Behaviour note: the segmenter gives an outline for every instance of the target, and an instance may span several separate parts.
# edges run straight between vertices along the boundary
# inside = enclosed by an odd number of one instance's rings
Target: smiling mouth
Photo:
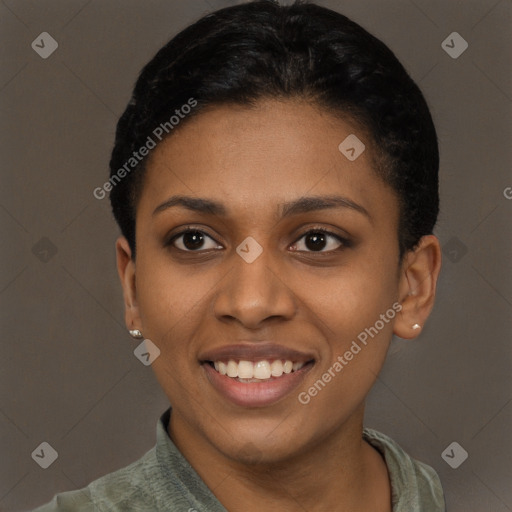
[[[297,361],[276,359],[271,361],[265,360],[254,361],[230,359],[226,361],[204,361],[221,375],[228,377],[236,381],[244,383],[251,383],[266,382],[279,379],[283,376],[288,374],[297,372],[303,368],[313,364],[315,360],[303,361]]]

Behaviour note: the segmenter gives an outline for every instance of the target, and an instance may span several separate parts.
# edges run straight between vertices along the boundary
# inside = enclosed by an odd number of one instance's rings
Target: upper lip
[[[260,342],[256,343],[253,342],[249,343],[241,343],[222,346],[218,348],[205,351],[198,357],[201,362],[211,361],[240,360],[252,361],[271,360],[289,360],[295,362],[303,362],[305,363],[315,358],[311,354],[303,352],[280,345],[266,342]]]

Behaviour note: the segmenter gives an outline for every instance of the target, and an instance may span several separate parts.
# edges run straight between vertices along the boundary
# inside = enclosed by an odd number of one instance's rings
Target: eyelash
[[[322,254],[331,254],[352,246],[351,241],[322,227],[313,227],[301,235],[292,245],[294,245],[303,238],[312,233],[321,233],[332,237],[342,244],[341,246],[335,249],[328,251],[294,251],[299,253]],[[174,249],[183,253],[200,253],[217,249],[189,250],[180,249],[174,246],[173,245],[176,240],[185,234],[192,232],[197,232],[207,236],[217,243],[218,243],[213,237],[203,230],[192,226],[187,226],[187,228],[172,236],[165,244],[166,247],[170,246]]]

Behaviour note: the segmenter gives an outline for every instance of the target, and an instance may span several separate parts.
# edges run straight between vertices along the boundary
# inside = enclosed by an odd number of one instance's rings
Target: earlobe
[[[123,294],[125,306],[125,320],[127,328],[132,330],[141,328],[140,318],[137,300],[135,273],[135,263],[132,258],[132,251],[126,238],[122,236],[116,240],[116,256],[118,272],[123,290]]]
[[[394,325],[394,334],[401,338],[410,339],[417,337],[420,333],[434,305],[437,281],[440,272],[441,262],[441,253],[439,241],[434,235],[425,235],[420,241],[416,248],[405,255],[402,267],[399,286],[399,291],[402,308]]]

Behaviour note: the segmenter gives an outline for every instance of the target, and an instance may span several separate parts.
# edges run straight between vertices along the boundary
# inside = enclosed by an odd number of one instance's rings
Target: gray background
[[[207,11],[233,3],[228,1],[99,1],[1,0],[0,5],[0,71],[1,153],[0,225],[2,244],[0,280],[1,321],[0,396],[0,511],[23,511],[47,501],[57,492],[82,487],[94,479],[136,460],[154,444],[156,419],[169,404],[149,369],[132,355],[136,345],[124,328],[122,297],[115,267],[114,242],[117,232],[107,200],[95,200],[91,191],[105,182],[116,121],[126,105],[139,70],[172,35]],[[442,162],[440,171],[442,208],[436,233],[445,249],[436,307],[422,335],[415,341],[394,340],[384,369],[369,398],[366,425],[387,433],[413,456],[433,466],[442,478],[449,511],[503,512],[512,510],[512,387],[511,383],[512,293],[512,201],[504,197],[511,184],[511,0],[444,1],[333,1],[318,2],[348,15],[388,44],[422,88],[432,109],[439,136]],[[50,33],[60,46],[48,59],[42,59],[30,45],[43,30]],[[43,440],[51,444],[60,456],[48,469],[42,469],[30,456]],[[440,44],[455,30],[470,44],[461,56],[453,60]],[[453,470],[440,455],[455,440],[470,454],[461,466]]]

